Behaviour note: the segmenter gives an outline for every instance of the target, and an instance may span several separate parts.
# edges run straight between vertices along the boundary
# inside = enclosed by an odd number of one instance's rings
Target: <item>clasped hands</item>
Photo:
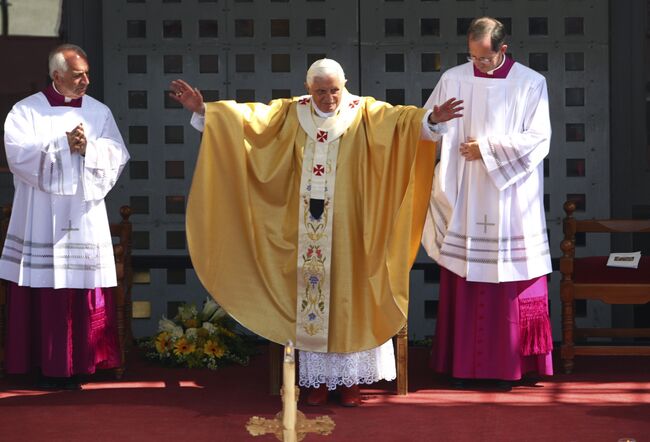
[[[85,156],[87,144],[87,140],[84,132],[83,123],[79,123],[72,131],[66,133],[67,138],[69,146],[71,153],[78,153],[83,156]]]

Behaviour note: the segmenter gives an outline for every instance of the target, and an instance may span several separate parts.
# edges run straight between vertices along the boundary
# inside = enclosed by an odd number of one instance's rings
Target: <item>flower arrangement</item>
[[[184,304],[179,306],[177,315],[173,319],[169,319],[164,316],[159,321],[158,333],[154,336],[143,341],[141,345],[145,350],[148,358],[165,362],[174,365],[194,368],[206,367],[213,370],[232,362],[247,366],[253,347],[240,335],[233,331],[235,323],[213,299],[208,297],[205,302],[201,311],[193,304]]]

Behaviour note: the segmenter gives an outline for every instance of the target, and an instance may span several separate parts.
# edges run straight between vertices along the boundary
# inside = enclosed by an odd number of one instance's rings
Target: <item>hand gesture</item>
[[[465,160],[470,161],[481,159],[482,157],[477,140],[471,137],[467,137],[467,142],[460,144],[459,153],[460,151],[461,156],[465,158]]]
[[[78,153],[84,157],[86,150],[87,142],[84,131],[83,124],[81,123],[71,131],[66,133],[67,138],[69,146],[71,153]]]
[[[431,114],[429,118],[430,122],[434,123],[439,123],[448,121],[462,116],[461,112],[464,108],[460,105],[464,102],[461,100],[456,100],[456,98],[451,98],[439,106],[435,105]]]
[[[198,89],[191,86],[183,80],[178,79],[172,81],[170,84],[171,91],[169,96],[176,101],[182,104],[185,109],[203,115],[205,111],[202,93]]]

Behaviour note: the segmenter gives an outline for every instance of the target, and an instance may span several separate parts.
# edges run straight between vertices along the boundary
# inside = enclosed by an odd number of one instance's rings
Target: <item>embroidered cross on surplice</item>
[[[70,239],[70,235],[72,231],[79,231],[79,228],[73,228],[72,225],[71,220],[69,220],[69,223],[67,228],[62,228],[61,230],[65,232],[68,236],[68,239]]]
[[[311,98],[307,97],[299,100],[298,103],[301,105],[305,105],[309,103]]]
[[[482,222],[478,222],[475,224],[482,225],[484,229],[484,233],[487,233],[487,227],[490,226],[495,226],[495,223],[488,223],[487,220],[487,215],[484,215],[484,221]]]
[[[358,106],[360,101],[357,98],[349,103],[349,107],[350,109],[354,109],[357,105]]]
[[[318,130],[316,137],[318,142],[326,142],[328,138],[328,132],[323,130]]]

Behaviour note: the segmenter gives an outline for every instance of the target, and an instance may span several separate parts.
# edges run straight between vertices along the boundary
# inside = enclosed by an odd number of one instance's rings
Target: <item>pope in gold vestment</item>
[[[274,100],[267,104],[223,101],[205,104],[205,127],[187,208],[187,238],[193,265],[202,283],[229,314],[250,330],[274,342],[283,343],[296,337],[299,208],[301,203],[300,188],[303,155],[308,136],[299,121],[297,108],[302,103],[300,98]],[[365,97],[358,97],[358,108],[352,122],[341,137],[336,164],[336,190],[331,237],[331,288],[327,352],[347,353],[370,349],[383,344],[405,324],[408,308],[409,271],[418,249],[430,194],[435,158],[435,143],[420,139],[425,110],[409,106],[394,106]]]

